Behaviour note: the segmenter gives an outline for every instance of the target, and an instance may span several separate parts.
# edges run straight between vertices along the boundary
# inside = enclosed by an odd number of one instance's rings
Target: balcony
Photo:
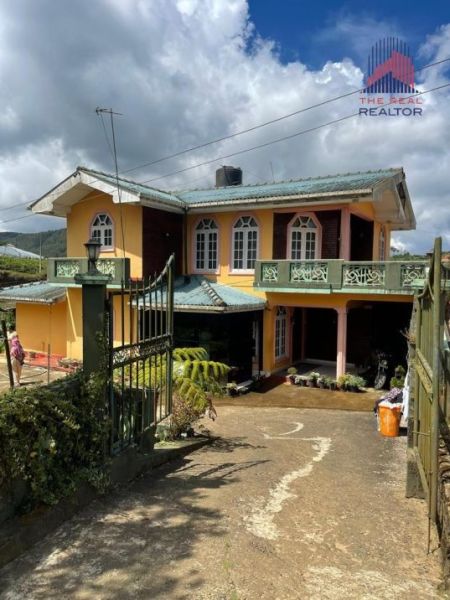
[[[316,260],[294,261],[289,260],[257,261],[255,267],[255,278],[254,287],[263,291],[274,291],[331,294],[329,293],[394,294],[411,295],[423,287],[428,263],[424,262],[411,262],[393,261],[377,262],[373,261],[353,262],[337,259],[333,260]]]
[[[88,270],[88,258],[69,257],[71,258],[49,258],[47,261],[47,279],[49,283],[65,285],[66,286],[77,286],[74,279],[75,275],[79,273],[86,273]],[[128,282],[130,270],[130,259],[126,258],[100,258],[97,263],[98,270],[103,274],[111,276],[111,281],[107,286],[120,286],[122,281]]]

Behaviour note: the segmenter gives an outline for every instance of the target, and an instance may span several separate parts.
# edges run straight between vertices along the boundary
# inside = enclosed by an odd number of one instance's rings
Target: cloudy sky
[[[25,206],[70,174],[79,164],[111,172],[114,168],[108,141],[109,123],[96,116],[95,107],[111,107],[120,114],[115,121],[120,172],[165,190],[213,186],[215,169],[223,163],[242,167],[245,183],[399,166],[404,166],[418,224],[417,231],[395,235],[397,247],[419,252],[430,248],[435,235],[444,235],[444,245],[450,246],[450,87],[424,96],[423,117],[358,117],[227,159],[221,157],[358,112],[358,94],[219,143],[148,166],[152,162],[191,147],[237,132],[363,87],[369,47],[384,35],[399,36],[410,45],[416,68],[450,57],[450,19],[442,12],[444,3],[432,0],[411,10],[412,3],[400,0],[394,3],[381,0],[362,9],[361,2],[350,0],[337,9],[335,1],[309,2],[286,0],[78,0],[71,2],[48,0],[14,0],[0,3],[0,229],[7,231],[38,231],[66,226],[63,220],[29,215]],[[450,83],[450,62],[417,72],[416,83],[421,91]],[[202,167],[194,166],[214,159],[218,160]],[[169,174],[189,167],[194,167],[176,175]]]

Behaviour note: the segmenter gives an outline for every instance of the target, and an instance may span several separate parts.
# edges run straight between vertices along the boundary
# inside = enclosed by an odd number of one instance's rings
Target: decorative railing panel
[[[262,268],[262,281],[269,282],[276,282],[278,279],[278,263],[263,263]]]
[[[418,284],[416,282],[423,282],[426,277],[426,267],[423,263],[421,264],[402,264],[400,273],[401,283],[401,287],[410,287]]]
[[[59,260],[55,261],[55,267],[56,277],[61,278],[74,278],[75,275],[80,272],[81,264],[79,260],[75,259],[76,260]]]
[[[70,286],[77,285],[75,281],[75,275],[88,272],[88,258],[71,257],[69,258],[49,258],[47,268],[47,278],[50,283],[60,284]],[[126,258],[100,258],[97,262],[97,267],[100,273],[111,276],[111,280],[110,285],[120,286],[123,281],[128,281],[130,274],[130,259]]]
[[[393,293],[410,295],[423,288],[427,267],[427,262],[389,261],[360,261],[356,262],[334,259],[330,260],[316,260],[294,261],[289,260],[269,261],[256,261],[254,287],[267,290],[306,291],[317,290],[318,293],[329,293],[350,290],[354,293]]]
[[[328,266],[326,262],[301,262],[297,263],[290,263],[290,283],[303,282],[312,283],[317,282],[326,283],[328,276]]]
[[[383,287],[385,283],[385,269],[384,265],[377,264],[369,265],[365,264],[363,265],[359,264],[351,265],[346,264],[344,267],[343,278],[343,286],[346,287]]]

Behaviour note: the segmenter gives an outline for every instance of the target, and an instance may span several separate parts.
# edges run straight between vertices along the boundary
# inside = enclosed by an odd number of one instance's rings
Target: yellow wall
[[[16,308],[16,325],[23,347],[29,351],[42,352],[47,353],[49,344],[51,353],[66,356],[66,316],[67,302],[61,302],[53,305],[47,305],[24,303],[17,303]]]
[[[69,288],[67,291],[67,314],[66,327],[67,337],[66,356],[75,359],[82,359],[82,292],[81,288]]]
[[[123,258],[123,251],[121,218],[122,214],[123,228],[126,252],[125,257],[130,258],[130,265],[131,277],[142,277],[142,207],[124,204],[120,205],[113,203],[111,196],[95,191],[90,194],[81,202],[73,206],[67,218],[67,256],[82,257],[87,255],[83,244],[90,238],[90,227],[93,220],[98,213],[107,212],[113,220],[114,226],[114,250],[102,252],[100,258]]]

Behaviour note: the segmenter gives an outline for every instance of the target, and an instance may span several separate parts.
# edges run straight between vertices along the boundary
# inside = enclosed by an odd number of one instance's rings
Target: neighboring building
[[[171,253],[175,253],[177,277],[175,288],[175,342],[180,345],[202,345],[208,348],[212,357],[241,367],[243,377],[258,370],[273,371],[299,361],[336,363],[337,375],[345,371],[347,363],[362,363],[374,348],[388,350],[400,361],[406,346],[401,331],[408,326],[414,291],[423,281],[425,264],[389,261],[391,231],[415,229],[415,220],[402,168],[253,185],[241,185],[241,170],[226,166],[216,172],[218,184],[230,182],[235,185],[171,193],[120,178],[120,204],[115,177],[82,167],[30,206],[34,213],[67,217],[67,259],[48,259],[48,286],[66,290],[63,303],[59,295],[53,306],[51,332],[46,336],[38,324],[48,317],[49,308],[32,300],[32,287],[27,302],[16,296],[17,326],[26,349],[41,350],[50,344],[54,353],[81,359],[82,338],[81,291],[72,278],[85,264],[83,244],[92,236],[102,240],[101,267],[116,274],[112,286],[129,273],[123,258],[129,258],[130,277],[139,279],[160,270]]]
[[[39,255],[32,252],[20,249],[16,247],[12,244],[5,244],[0,246],[0,256],[3,256],[17,258],[32,258],[37,259],[41,258]]]

